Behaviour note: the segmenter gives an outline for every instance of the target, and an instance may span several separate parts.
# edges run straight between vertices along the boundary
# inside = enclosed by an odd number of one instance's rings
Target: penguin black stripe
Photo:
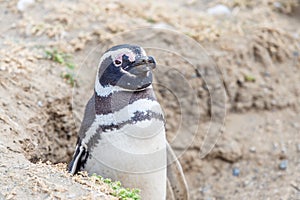
[[[136,97],[145,97],[150,92],[146,90],[138,92],[141,94],[131,95],[130,97],[129,104],[123,107],[118,108],[115,112],[111,112],[104,114],[97,114],[94,122],[92,123],[98,125],[91,131],[87,130],[88,134],[90,131],[90,136],[85,135],[85,141],[88,145],[89,149],[92,149],[97,143],[97,141],[92,141],[96,139],[100,139],[102,133],[111,130],[118,130],[127,125],[133,125],[138,122],[155,119],[159,120],[164,122],[164,119],[160,109],[158,110],[151,110],[153,105],[159,105],[155,99],[154,95],[148,98],[142,98],[140,99]],[[143,108],[139,108],[141,100],[147,103],[147,105],[143,105]],[[97,122],[97,119],[101,119],[102,121]],[[95,107],[97,111],[100,108]],[[127,102],[126,97],[124,102]],[[125,97],[124,93],[122,96]],[[122,118],[118,117],[121,116]],[[91,137],[88,139],[86,138]],[[126,116],[123,115],[126,114]],[[100,135],[99,136],[94,135]],[[114,103],[109,103],[112,104]]]
[[[101,128],[103,132],[111,131],[115,129],[120,129],[126,125],[131,125],[136,123],[140,121],[155,119],[162,121],[164,121],[163,115],[159,113],[153,112],[149,110],[145,113],[146,112],[142,112],[136,111],[134,116],[131,119],[118,124],[114,124],[101,126],[99,127]]]
[[[137,92],[116,92],[112,93],[105,97],[103,97],[96,95],[95,98],[95,110],[97,115],[102,114],[107,114],[112,113],[118,111],[123,108],[137,100],[142,99],[146,99],[154,101],[156,100],[152,89],[145,89],[145,90]]]

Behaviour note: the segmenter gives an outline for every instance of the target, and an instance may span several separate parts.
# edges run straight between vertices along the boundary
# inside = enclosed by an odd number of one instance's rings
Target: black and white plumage
[[[107,178],[115,180],[119,180],[127,187],[140,188],[142,199],[149,199],[162,200],[166,199],[167,175],[168,173],[169,185],[173,192],[174,199],[187,199],[188,197],[186,185],[180,164],[176,159],[174,154],[166,141],[163,113],[159,103],[157,101],[152,86],[152,71],[156,66],[154,58],[146,55],[145,51],[139,46],[125,44],[113,47],[104,53],[101,58],[95,82],[94,94],[88,102],[86,107],[84,116],[78,136],[78,140],[73,158],[68,167],[70,173],[74,174],[80,170],[84,170],[91,174],[95,173]],[[167,162],[176,160],[169,165],[167,174]]]

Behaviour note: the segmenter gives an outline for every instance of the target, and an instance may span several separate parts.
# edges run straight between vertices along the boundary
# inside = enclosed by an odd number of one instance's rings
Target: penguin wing
[[[95,96],[93,95],[88,102],[86,106],[83,119],[81,125],[78,135],[78,140],[76,146],[76,148],[71,161],[68,166],[68,171],[73,175],[79,171],[84,165],[87,159],[89,154],[87,145],[86,144],[82,142],[82,138],[84,138],[87,131],[94,121],[96,116],[95,107]]]
[[[88,157],[89,153],[87,149],[87,145],[83,144],[79,138],[78,140],[74,154],[72,159],[68,166],[68,172],[72,174],[73,175],[77,173],[80,169],[82,169]]]
[[[83,138],[85,137],[85,134],[90,127],[94,121],[96,117],[95,104],[95,94],[93,94],[93,95],[89,100],[85,108],[84,116],[82,121],[80,129],[78,135],[78,137],[82,139]]]
[[[188,200],[189,198],[188,188],[182,168],[178,160],[169,143],[167,143],[167,165],[168,163],[167,170],[167,179],[168,177],[167,188],[168,190],[172,190],[167,192],[167,199],[182,200]]]

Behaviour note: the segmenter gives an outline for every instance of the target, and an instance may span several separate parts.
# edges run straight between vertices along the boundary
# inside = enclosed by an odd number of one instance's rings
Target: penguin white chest
[[[101,133],[101,138],[97,144],[90,153],[90,157],[86,164],[85,169],[91,173],[96,173],[105,177],[111,178],[114,180],[120,180],[127,187],[140,188],[142,191],[142,197],[153,197],[153,191],[157,192],[157,199],[164,199],[165,195],[166,173],[166,142],[164,122],[162,116],[162,112],[159,104],[155,101],[150,101],[141,108],[137,107],[133,110],[134,103],[127,106],[127,111],[122,114],[122,118],[119,118],[122,111],[115,113],[112,123],[106,121],[101,124],[113,124],[116,126],[111,126],[107,125],[107,127],[115,127],[110,129],[106,130]],[[101,120],[108,120],[105,117]]]
[[[133,124],[128,124],[124,126],[117,130],[116,129],[102,133],[101,137],[102,139],[97,146],[112,146],[123,152],[124,152],[136,155],[140,155],[151,154],[155,152],[165,148],[165,134],[164,125],[163,121],[156,119],[152,119],[146,120],[136,122]]]
[[[138,173],[154,171],[165,167],[166,153],[166,142],[164,122],[163,120],[162,111],[158,102],[144,99],[137,101],[114,113],[111,113],[112,116],[99,116],[98,122],[101,122],[102,126],[101,138],[91,153],[92,160],[96,160],[107,166],[117,170]]]

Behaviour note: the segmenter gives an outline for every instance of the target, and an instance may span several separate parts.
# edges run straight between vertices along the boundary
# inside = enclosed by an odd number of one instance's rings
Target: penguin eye
[[[115,66],[120,66],[122,63],[122,61],[117,59],[117,60],[114,61]]]

